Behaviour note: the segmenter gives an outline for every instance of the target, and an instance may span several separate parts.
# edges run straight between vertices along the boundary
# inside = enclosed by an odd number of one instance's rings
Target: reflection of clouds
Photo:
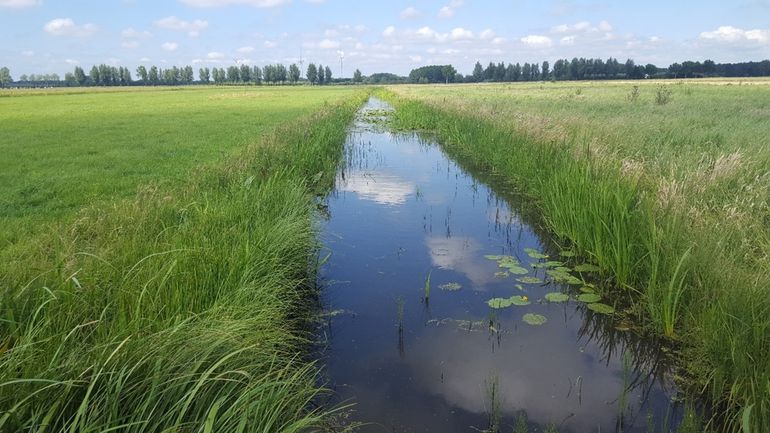
[[[541,425],[565,421],[564,430],[587,432],[614,426],[616,412],[614,404],[622,387],[622,377],[614,373],[620,366],[614,361],[609,368],[592,360],[591,355],[580,353],[571,334],[552,314],[550,323],[538,328],[532,328],[522,325],[511,335],[504,336],[501,346],[491,351],[492,342],[485,333],[470,333],[454,330],[452,326],[425,328],[419,344],[409,347],[407,359],[421,388],[434,395],[442,397],[448,404],[476,413],[484,414],[486,401],[485,382],[493,375],[498,376],[502,410],[505,416],[514,416],[520,410],[525,410],[531,420]],[[574,386],[568,399],[570,380],[574,383],[577,377],[582,377],[582,403],[578,399],[578,388]],[[437,368],[441,371],[443,381],[435,380]],[[633,392],[629,401],[633,402],[636,396]]]
[[[339,190],[357,193],[361,198],[382,204],[391,205],[400,205],[406,202],[407,198],[415,192],[416,188],[414,183],[403,180],[395,176],[386,173],[378,172],[353,171],[349,173],[344,181],[340,180],[338,187]]]
[[[425,241],[430,254],[433,265],[443,269],[452,270],[463,274],[475,284],[474,289],[479,290],[486,284],[494,280],[494,270],[490,268],[490,262],[482,257],[480,253],[482,247],[478,241],[470,237],[458,237],[448,238],[440,236],[428,236]]]

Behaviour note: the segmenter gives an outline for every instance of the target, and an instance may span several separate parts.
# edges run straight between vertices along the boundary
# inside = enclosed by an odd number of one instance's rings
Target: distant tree
[[[185,84],[192,84],[194,81],[194,72],[193,68],[189,65],[186,66],[180,70],[180,81]]]
[[[13,80],[11,76],[9,68],[5,67],[1,67],[3,68],[0,68],[0,87],[4,87],[8,85],[13,82]]]
[[[158,85],[160,82],[160,76],[158,68],[155,66],[151,66],[151,67],[148,72],[148,81],[153,85]]]
[[[86,84],[87,80],[87,78],[82,68],[78,66],[75,66],[73,74],[78,86],[82,86]]]
[[[291,64],[289,68],[289,81],[294,84],[296,84],[299,80],[301,75],[299,67],[295,64]]]
[[[207,84],[210,82],[211,78],[211,74],[209,68],[200,68],[199,71],[199,81],[203,83]]]
[[[73,87],[77,86],[77,80],[75,79],[75,75],[71,72],[66,72],[64,82],[65,80],[65,85],[68,87]]]
[[[252,72],[252,79],[255,84],[261,84],[263,76],[262,74],[262,70],[258,66],[254,66]]]
[[[322,65],[320,64],[318,65],[317,82],[319,85],[323,85],[325,80],[325,71]]]
[[[483,81],[484,77],[484,71],[482,66],[480,62],[478,60],[475,65],[472,73],[473,81],[475,82],[479,82]]]
[[[530,74],[530,80],[532,81],[536,81],[540,79],[541,78],[540,73],[539,65],[535,63],[534,62],[531,66]]]
[[[358,83],[359,83],[363,82],[363,76],[360,70],[358,69],[357,68],[354,72],[353,77],[353,82]]]
[[[645,74],[650,77],[651,77],[657,74],[658,70],[658,68],[653,64],[648,64],[644,66],[645,70]]]
[[[94,65],[91,69],[89,75],[92,85],[99,85],[101,84],[100,75],[100,71],[98,67]]]
[[[531,78],[531,65],[528,63],[524,63],[523,68],[522,66],[521,80],[524,81],[529,81]]]
[[[251,67],[243,63],[240,67],[239,77],[241,82],[246,83],[251,82]]]
[[[317,69],[315,64],[311,62],[308,66],[306,73],[306,77],[308,81],[312,84],[316,84],[318,82]]]
[[[276,76],[276,81],[283,83],[287,81],[288,77],[288,73],[287,69],[284,65],[280,64],[276,64],[275,66]]]
[[[147,83],[148,75],[148,73],[146,67],[142,65],[141,65],[137,67],[136,71],[137,75],[142,82]]]
[[[325,75],[324,82],[327,83],[331,83],[332,79],[332,71],[330,67],[326,65],[325,70]]]
[[[550,66],[548,61],[544,61],[542,64],[541,70],[542,80],[548,80],[550,73]]]
[[[228,82],[232,83],[236,83],[240,81],[240,69],[236,66],[229,66],[226,73],[226,78]]]

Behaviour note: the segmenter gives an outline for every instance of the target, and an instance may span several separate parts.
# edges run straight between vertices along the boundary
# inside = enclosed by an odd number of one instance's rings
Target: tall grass
[[[687,380],[681,383],[696,393],[705,391],[714,406],[714,416],[707,428],[739,432],[746,408],[753,408],[746,418],[753,431],[770,431],[770,272],[769,230],[760,222],[770,216],[757,191],[767,191],[767,180],[759,165],[734,163],[735,158],[716,158],[707,179],[702,172],[703,155],[688,149],[658,147],[646,165],[682,172],[672,180],[656,170],[646,171],[623,153],[634,153],[634,148],[624,149],[623,137],[634,139],[634,118],[616,119],[617,114],[598,113],[616,125],[625,122],[626,131],[611,134],[612,141],[579,125],[584,112],[586,121],[610,103],[597,102],[574,110],[581,114],[568,120],[556,114],[550,120],[548,111],[522,113],[527,107],[542,108],[534,89],[528,89],[527,98],[518,98],[519,106],[505,99],[506,88],[455,87],[437,94],[398,88],[401,97],[389,92],[382,95],[396,104],[395,125],[437,132],[443,147],[451,154],[498,176],[529,196],[540,211],[548,229],[582,255],[594,259],[617,288],[613,296],[626,298],[632,306],[631,312],[652,333],[667,337],[680,347]],[[654,104],[627,104],[624,90],[617,90],[618,103],[640,116],[661,108]],[[498,92],[492,97],[477,97],[477,92]],[[769,156],[758,148],[758,162]],[[603,89],[590,88],[585,98]],[[665,139],[649,132],[648,140]]]
[[[73,223],[61,224],[35,238],[26,248],[4,253],[0,277],[0,431],[104,432],[169,432],[173,431],[296,432],[319,428],[329,413],[312,405],[322,391],[317,385],[317,368],[303,356],[309,335],[308,320],[314,300],[313,265],[316,243],[313,216],[314,197],[331,187],[347,127],[364,94],[359,94],[271,132],[224,164],[195,172],[182,186],[146,187],[136,198],[82,211]]]

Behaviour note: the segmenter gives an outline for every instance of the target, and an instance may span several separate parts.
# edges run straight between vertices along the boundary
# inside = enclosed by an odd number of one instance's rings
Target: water
[[[328,384],[341,402],[354,402],[354,420],[369,423],[361,432],[470,432],[488,429],[492,423],[511,433],[517,419],[526,415],[530,431],[545,431],[548,426],[556,426],[559,432],[647,432],[650,415],[657,431],[680,416],[680,410],[670,402],[674,394],[664,379],[665,366],[657,348],[633,337],[611,318],[587,311],[584,304],[574,301],[557,305],[543,301],[545,293],[557,291],[579,294],[576,288],[555,283],[523,284],[516,281],[519,275],[500,276],[498,264],[483,255],[509,255],[518,259],[531,277],[545,278],[544,270],[530,267],[539,260],[529,258],[524,249],[532,248],[558,258],[559,252],[515,210],[515,196],[498,194],[446,156],[436,144],[415,134],[392,134],[371,121],[380,110],[390,109],[385,103],[372,98],[359,115],[346,142],[346,163],[337,180],[323,227],[324,254],[332,253],[321,270],[324,305],[329,309],[328,322],[321,331]],[[532,305],[493,310],[487,304],[488,298],[526,295]],[[521,320],[525,313],[541,314],[549,320],[542,326],[530,326]],[[442,290],[439,286],[454,281],[462,286],[458,291]],[[430,295],[426,303],[424,285],[430,274]]]

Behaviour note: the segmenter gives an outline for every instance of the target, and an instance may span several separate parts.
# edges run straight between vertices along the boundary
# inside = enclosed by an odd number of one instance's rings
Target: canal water
[[[338,403],[354,403],[351,422],[367,423],[359,432],[435,432],[522,431],[557,431],[562,433],[667,431],[681,416],[674,389],[666,382],[666,366],[658,348],[634,337],[614,315],[597,312],[576,298],[591,293],[591,266],[580,267],[568,251],[559,250],[518,211],[516,197],[483,183],[446,155],[435,142],[415,133],[390,133],[382,120],[392,108],[380,100],[372,99],[360,110],[345,145],[345,160],[322,222],[323,264],[320,275],[327,321],[320,331],[326,383],[334,392]],[[550,302],[545,295],[556,301],[560,292],[570,296],[567,302]],[[604,305],[612,303],[590,296],[581,299]]]

